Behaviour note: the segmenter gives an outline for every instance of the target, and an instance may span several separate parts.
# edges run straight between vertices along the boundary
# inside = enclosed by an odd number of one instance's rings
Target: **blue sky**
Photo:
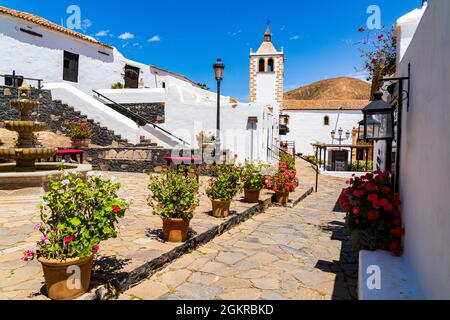
[[[93,36],[106,43],[117,47],[126,57],[143,63],[152,64],[187,76],[197,82],[206,83],[210,88],[215,88],[212,65],[217,57],[221,57],[227,67],[223,84],[225,94],[244,100],[248,98],[249,58],[249,48],[257,49],[262,42],[266,19],[270,19],[274,45],[278,48],[284,46],[287,59],[285,70],[285,91],[323,79],[340,76],[354,76],[359,74],[362,63],[354,43],[362,38],[357,28],[364,26],[368,16],[366,9],[373,3],[381,8],[382,25],[390,26],[402,15],[421,5],[421,0],[348,0],[344,1],[306,0],[271,1],[265,0],[232,0],[224,1],[202,0],[148,0],[144,1],[66,0],[2,0],[0,5],[36,14],[59,24],[64,23],[69,15],[65,12],[69,5],[78,5],[81,10],[81,18],[84,22],[83,33]]]

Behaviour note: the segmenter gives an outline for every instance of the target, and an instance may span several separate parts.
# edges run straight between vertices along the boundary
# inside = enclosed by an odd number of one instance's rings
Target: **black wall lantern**
[[[364,140],[370,141],[389,140],[393,140],[395,136],[394,127],[394,116],[395,106],[383,101],[383,92],[375,92],[374,95],[374,100],[362,110],[364,117]]]

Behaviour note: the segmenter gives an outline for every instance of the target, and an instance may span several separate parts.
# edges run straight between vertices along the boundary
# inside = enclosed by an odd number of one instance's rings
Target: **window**
[[[18,29],[22,32],[26,33],[30,35],[42,38],[43,36],[42,34],[26,29],[22,28]]]
[[[324,126],[329,126],[330,125],[330,121],[329,116],[325,116],[324,119]]]
[[[265,72],[265,61],[262,57],[259,61],[259,72]]]
[[[274,61],[271,57],[268,61],[268,72],[274,72]]]
[[[78,82],[78,77],[79,59],[79,55],[72,53],[64,51],[64,55],[63,74],[63,80],[73,82]]]

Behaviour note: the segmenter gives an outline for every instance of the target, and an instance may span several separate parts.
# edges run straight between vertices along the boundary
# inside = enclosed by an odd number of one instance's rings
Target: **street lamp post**
[[[222,62],[222,60],[218,58],[216,62],[213,66],[215,75],[215,78],[217,82],[217,114],[216,133],[216,137],[215,160],[217,165],[220,161],[221,155],[221,151],[220,128],[220,108],[221,86],[221,82],[223,79],[224,72],[225,66]]]
[[[339,138],[336,137],[336,133],[334,129],[331,133],[331,136],[333,140],[338,140],[339,142],[339,150],[341,150],[342,141],[348,140],[349,139],[351,134],[350,131],[347,130],[345,139],[341,136],[343,136],[343,130],[341,127],[338,131],[338,134]]]

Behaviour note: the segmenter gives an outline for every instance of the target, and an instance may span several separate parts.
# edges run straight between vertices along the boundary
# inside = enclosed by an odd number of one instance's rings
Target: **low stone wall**
[[[137,103],[135,104],[120,104],[127,108],[131,111],[146,119],[152,123],[165,123],[165,103]],[[113,104],[109,104],[107,105],[113,109],[116,109],[116,106]],[[121,110],[116,110],[119,112]]]
[[[120,172],[148,173],[154,171],[155,167],[164,166],[167,164],[165,157],[173,155],[191,154],[194,151],[188,150],[177,150],[154,147],[151,148],[125,147],[108,148],[82,148],[86,151],[85,160],[92,164],[94,170]]]

